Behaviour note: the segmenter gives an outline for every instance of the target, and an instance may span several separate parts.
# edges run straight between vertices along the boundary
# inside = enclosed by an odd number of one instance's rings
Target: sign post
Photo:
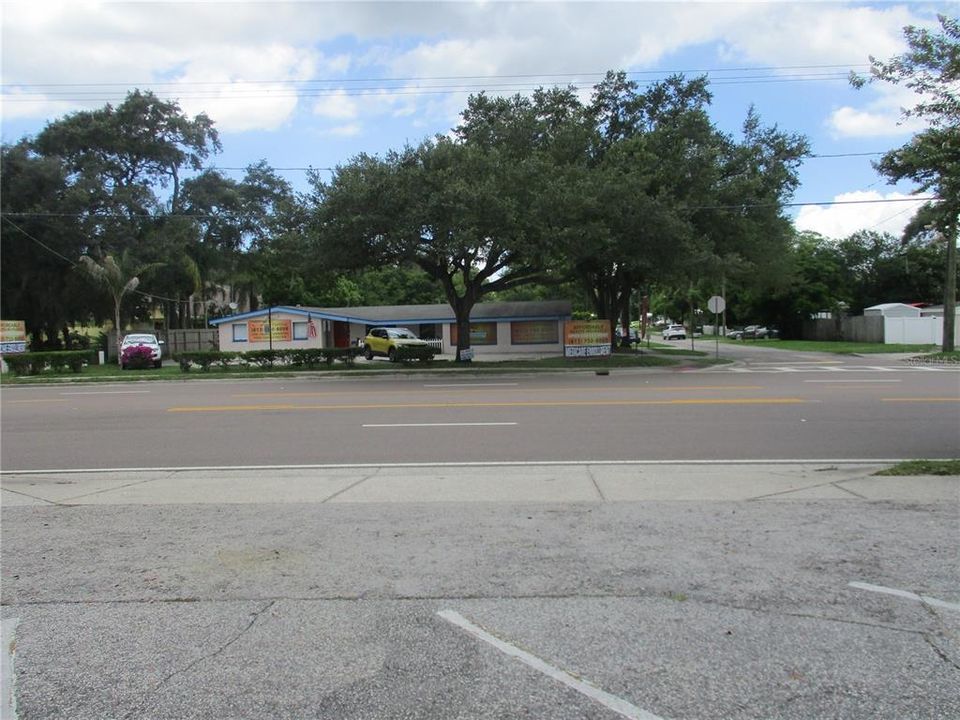
[[[715,295],[708,300],[708,309],[715,314],[714,331],[716,342],[716,358],[719,359],[719,314],[724,312],[725,308],[725,301],[723,297]]]

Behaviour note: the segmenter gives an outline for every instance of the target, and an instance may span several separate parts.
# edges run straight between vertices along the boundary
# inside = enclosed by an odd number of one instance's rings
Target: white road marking
[[[661,718],[599,688],[588,681],[580,679],[513,645],[499,639],[469,621],[453,610],[438,611],[439,616],[511,657],[577,691],[622,716],[636,720],[661,720]]]
[[[858,582],[850,582],[849,586],[855,588],[878,593],[891,595],[924,603],[928,605],[956,611],[960,611],[960,603],[953,603],[922,595],[902,590]]]
[[[423,387],[432,388],[474,387],[512,387],[520,385],[516,382],[508,382],[504,383],[458,383],[436,384],[424,384]]]
[[[843,361],[838,360],[826,361],[792,361],[788,362],[776,361],[759,361],[755,360],[752,364],[759,365],[773,365],[778,366],[794,365],[798,366],[815,365],[824,365],[843,364]]]
[[[882,383],[899,383],[903,381],[899,379],[859,379],[841,380],[804,380],[805,383]]]
[[[146,390],[130,390],[128,391],[95,391],[61,392],[60,395],[106,395],[129,394],[148,394],[152,391]]]
[[[414,427],[463,427],[486,426],[514,426],[518,424],[517,422],[464,422],[462,423],[406,423],[384,424],[365,424],[361,426],[365,428],[391,428]]]

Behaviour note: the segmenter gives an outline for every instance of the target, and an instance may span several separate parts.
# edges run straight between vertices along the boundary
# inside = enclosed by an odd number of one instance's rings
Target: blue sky
[[[607,69],[623,69],[641,83],[678,71],[709,74],[714,95],[713,118],[722,129],[736,133],[751,103],[766,123],[809,137],[815,155],[804,163],[796,203],[824,203],[853,199],[884,201],[861,205],[814,205],[794,209],[797,226],[841,238],[862,227],[898,233],[910,216],[912,203],[895,202],[912,191],[910,185],[891,187],[871,169],[871,154],[904,144],[919,127],[898,124],[901,107],[915,105],[915,97],[894,86],[875,84],[857,92],[845,79],[850,69],[866,72],[870,54],[883,59],[904,51],[902,28],[906,25],[936,27],[936,12],[956,15],[956,3],[744,2],[203,2],[86,2],[82,0],[6,0],[2,5],[2,140],[11,143],[69,112],[118,102],[135,86],[178,101],[188,114],[206,112],[217,124],[225,150],[211,162],[221,168],[240,168],[264,158],[300,189],[306,189],[304,167],[331,168],[362,152],[378,154],[453,128],[470,92],[524,93],[539,85],[576,84],[585,94]]]

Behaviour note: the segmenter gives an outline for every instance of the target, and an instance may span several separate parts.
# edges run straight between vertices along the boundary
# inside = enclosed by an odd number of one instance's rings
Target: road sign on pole
[[[715,314],[714,330],[716,345],[716,358],[719,359],[719,314],[725,311],[725,301],[723,297],[715,295],[708,300],[708,309]]]

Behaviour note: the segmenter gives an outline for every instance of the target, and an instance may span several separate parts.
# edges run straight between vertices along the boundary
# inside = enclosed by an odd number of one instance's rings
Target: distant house
[[[864,309],[864,316],[881,316],[887,318],[917,318],[921,317],[921,309],[913,305],[893,302],[894,303],[883,303],[869,307]]]
[[[441,352],[453,352],[457,344],[457,328],[453,311],[449,305],[409,305],[335,308],[279,306],[213,319],[208,323],[219,330],[219,348],[227,352],[268,348],[280,349],[345,347],[360,344],[371,327],[378,326],[406,327],[424,339],[435,340]],[[569,301],[532,301],[521,302],[477,303],[471,314],[471,346],[476,354],[492,353],[563,352],[563,323],[571,318],[572,309]]]
[[[943,318],[945,313],[945,309],[943,305],[933,306],[921,308],[921,317],[932,317]],[[955,305],[955,311],[957,315],[960,315],[960,304]]]
[[[882,317],[883,325],[883,341],[887,344],[929,344],[938,345],[942,343],[944,306],[923,307],[902,303],[884,303],[864,309],[864,318]],[[960,327],[956,327],[955,338],[960,338]]]

